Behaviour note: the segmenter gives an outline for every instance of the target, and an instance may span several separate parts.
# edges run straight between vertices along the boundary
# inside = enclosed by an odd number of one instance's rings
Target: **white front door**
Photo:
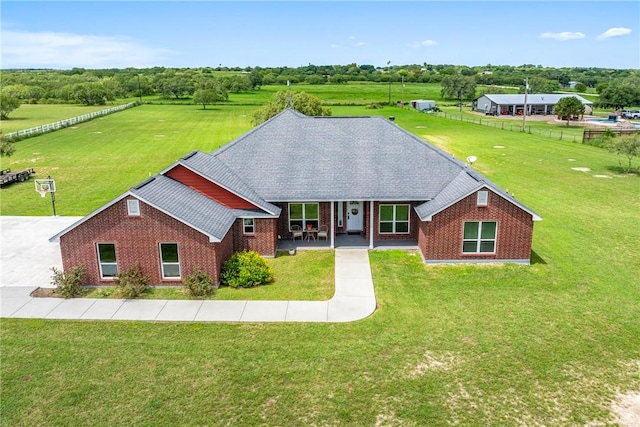
[[[363,219],[364,215],[363,208],[363,201],[348,201],[347,204],[347,232],[358,231],[363,231]]]

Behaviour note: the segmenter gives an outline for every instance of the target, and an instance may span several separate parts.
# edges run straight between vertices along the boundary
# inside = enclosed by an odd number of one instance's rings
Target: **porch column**
[[[335,202],[331,200],[330,207],[330,248],[334,249],[334,241],[335,231],[334,227],[335,223],[334,216],[334,206]]]
[[[369,232],[370,236],[369,241],[369,249],[373,249],[374,248],[373,237],[374,233],[374,229],[375,229],[373,221],[374,221],[374,201],[372,200],[370,201],[369,224]]]

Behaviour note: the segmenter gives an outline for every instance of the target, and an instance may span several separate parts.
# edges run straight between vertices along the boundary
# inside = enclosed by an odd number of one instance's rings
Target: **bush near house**
[[[115,278],[115,282],[118,288],[120,293],[123,298],[136,298],[142,296],[148,289],[149,278],[143,274],[138,265],[120,272]]]
[[[221,284],[235,288],[241,287],[246,288],[259,286],[273,281],[273,272],[270,265],[255,251],[244,251],[237,252],[228,260],[224,263],[221,275]]]
[[[63,296],[65,298],[72,298],[81,294],[82,290],[81,285],[84,279],[85,269],[83,266],[75,266],[65,272],[54,267],[50,268],[53,273],[51,282],[56,288],[56,292]]]
[[[213,293],[214,290],[213,285],[213,281],[210,275],[198,268],[196,268],[194,272],[183,279],[183,284],[188,294],[193,297],[206,297]]]

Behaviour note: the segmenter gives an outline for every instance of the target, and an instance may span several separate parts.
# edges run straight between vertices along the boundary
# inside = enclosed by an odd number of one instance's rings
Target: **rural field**
[[[379,84],[376,92],[362,96],[363,102],[348,106],[344,94],[326,95],[334,115],[394,115],[396,124],[462,159],[471,154],[479,158],[473,166],[544,217],[535,225],[532,265],[424,266],[419,257],[400,251],[370,253],[378,310],[368,319],[346,324],[237,324],[67,321],[3,319],[0,330],[2,375],[1,424],[8,426],[57,425],[328,425],[385,426],[459,425],[592,426],[629,425],[629,402],[640,399],[640,338],[639,175],[619,173],[615,156],[603,149],[534,134],[512,132],[393,107],[366,109],[372,101],[386,101],[387,87]],[[52,175],[58,185],[57,210],[60,215],[85,215],[193,150],[213,151],[251,128],[251,114],[263,101],[255,94],[223,106],[143,105],[69,128],[16,143],[16,155],[2,159],[2,168],[34,167],[38,177]],[[1,215],[51,215],[51,202],[35,193],[31,182],[1,189]],[[297,266],[298,286],[305,287],[305,265]],[[412,94],[410,98],[431,98],[427,95]]]

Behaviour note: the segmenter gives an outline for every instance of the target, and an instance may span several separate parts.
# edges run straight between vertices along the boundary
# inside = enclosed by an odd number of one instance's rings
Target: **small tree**
[[[194,94],[193,98],[193,102],[197,104],[202,104],[204,110],[207,104],[214,104],[219,101],[225,99],[219,91],[215,89],[198,89]]]
[[[291,104],[296,111],[309,116],[331,116],[331,110],[325,107],[322,107],[320,99],[304,92],[296,92],[291,95]],[[275,116],[289,107],[289,94],[283,91],[279,91],[274,95],[274,99],[270,101],[261,108],[257,110],[253,113],[252,120],[253,124],[257,125]]]
[[[575,86],[576,93],[577,92],[583,93],[586,92],[587,88],[585,84],[579,82]]]
[[[572,117],[580,115],[583,115],[585,111],[585,107],[582,103],[578,98],[572,96],[570,97],[565,97],[559,100],[554,106],[554,110],[556,114],[560,117],[566,117],[567,122],[567,126],[569,126],[569,123]]]
[[[15,147],[13,141],[8,140],[4,135],[0,133],[0,157],[9,157],[14,154],[15,150]]]
[[[605,146],[612,152],[616,153],[619,165],[623,170],[623,172],[628,173],[632,170],[632,162],[633,158],[640,155],[640,133],[637,132],[631,135],[620,136],[608,139]],[[627,165],[623,167],[622,157],[627,157]]]

